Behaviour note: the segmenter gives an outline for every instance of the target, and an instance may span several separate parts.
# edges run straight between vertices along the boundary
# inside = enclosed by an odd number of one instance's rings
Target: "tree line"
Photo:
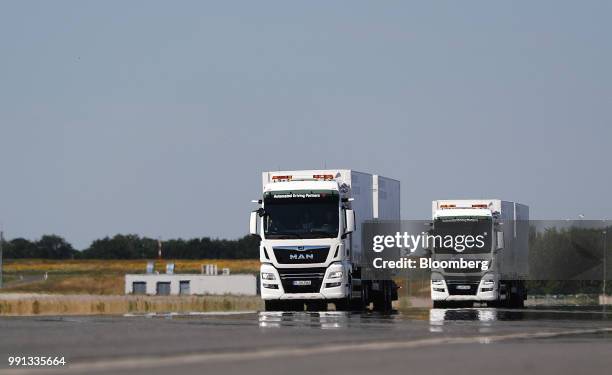
[[[531,227],[529,242],[530,249],[529,264],[531,279],[527,284],[531,294],[570,294],[577,293],[598,294],[602,288],[603,238],[601,229],[589,229],[579,228],[561,229],[551,228],[540,232]],[[133,234],[118,234],[112,237],[106,237],[93,241],[89,247],[81,251],[77,250],[60,235],[44,235],[40,239],[32,241],[24,238],[17,238],[3,242],[3,257],[10,259],[30,258],[51,259],[153,259],[158,256],[159,244],[158,240]],[[161,241],[162,257],[168,259],[257,259],[259,255],[259,238],[254,236],[245,236],[236,240],[214,239],[207,237],[188,239],[172,239]],[[604,266],[608,271],[607,284],[608,290],[612,290],[612,251],[610,241],[605,241],[608,256]],[[607,233],[612,234],[612,228],[607,227]]]
[[[553,227],[540,231],[531,228],[529,242],[529,272],[532,280],[527,283],[531,294],[552,294],[556,293],[577,294],[597,294],[601,292],[602,286],[603,269],[606,268],[606,286],[609,292],[612,285],[612,244],[609,238],[612,234],[612,227],[600,228],[583,228],[575,227],[558,229]],[[608,256],[603,256],[605,251]]]
[[[40,239],[32,241],[24,238],[17,238],[3,242],[3,257],[9,259],[33,258],[52,259],[151,259],[158,257],[159,245],[158,240],[133,234],[120,234],[110,237],[94,240],[88,248],[81,251],[77,250],[61,236],[53,235],[43,235]],[[189,239],[172,239],[161,241],[162,258],[173,259],[254,259],[259,257],[259,238],[252,236],[245,236],[236,240],[218,239],[212,239],[208,237]]]

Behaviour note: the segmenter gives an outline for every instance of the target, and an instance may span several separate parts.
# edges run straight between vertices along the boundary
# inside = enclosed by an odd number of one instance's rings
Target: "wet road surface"
[[[340,374],[410,373],[417,374],[481,373],[491,371],[497,374],[524,373],[553,374],[608,373],[612,367],[612,313],[599,307],[557,307],[519,310],[507,310],[488,308],[454,309],[413,309],[391,314],[326,312],[316,313],[277,313],[253,312],[222,314],[76,317],[0,317],[0,373],[41,373],[41,368],[20,368],[9,372],[7,358],[11,356],[65,356],[67,367],[44,370],[54,373],[177,374],[236,373],[261,374],[311,374],[317,372]]]

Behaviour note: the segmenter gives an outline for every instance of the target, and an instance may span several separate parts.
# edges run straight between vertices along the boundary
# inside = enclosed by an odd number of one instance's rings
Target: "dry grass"
[[[139,313],[158,313],[173,312],[180,313],[193,312],[258,310],[262,308],[262,302],[258,296],[166,296],[162,297],[150,296],[101,296],[79,295],[38,295],[16,294],[5,294],[0,296],[0,315],[89,315]]]
[[[110,295],[119,295],[124,293],[124,276],[120,274],[112,274],[104,275],[94,274],[90,276],[81,274],[77,275],[70,275],[57,274],[49,276],[48,280],[43,280],[25,283],[13,283],[2,289],[3,293],[21,292],[32,293],[71,294]]]
[[[5,261],[4,271],[6,284],[1,292],[17,292],[59,294],[120,295],[124,293],[124,274],[129,273],[145,273],[147,260],[58,260],[20,259]],[[156,261],[156,270],[161,273],[165,272],[165,263],[175,263],[175,273],[200,273],[202,264],[217,264],[219,270],[226,267],[230,269],[232,273],[257,273],[260,265],[259,260],[219,260],[206,259],[202,260],[170,260]],[[42,276],[48,272],[48,279],[43,281]],[[24,276],[24,281],[20,282],[20,276]]]
[[[59,260],[37,259],[18,259],[14,260],[5,260],[4,269],[6,273],[30,273],[34,272],[65,273],[142,273],[145,271],[147,260]],[[165,265],[168,263],[175,263],[175,273],[200,273],[202,264],[217,264],[219,270],[226,267],[231,269],[232,273],[254,273],[258,272],[260,263],[258,259],[240,259],[236,260],[218,259],[177,260],[169,259],[155,261],[156,271],[165,272]]]

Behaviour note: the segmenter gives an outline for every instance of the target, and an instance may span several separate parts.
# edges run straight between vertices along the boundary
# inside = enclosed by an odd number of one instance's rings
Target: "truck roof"
[[[458,199],[448,200],[436,200],[432,201],[432,217],[467,216],[489,216],[493,213],[497,213],[506,219],[521,220],[528,220],[529,216],[529,207],[519,203],[497,199]]]
[[[482,209],[474,208],[476,209],[468,208],[462,208],[458,209],[441,209],[434,211],[434,218],[452,217],[463,216],[470,217],[474,216],[475,217],[479,216],[484,217],[492,217],[492,211],[487,209]]]
[[[295,181],[289,181],[281,182],[269,183],[264,186],[264,192],[275,191],[286,191],[291,190],[295,191],[300,190],[338,190],[338,183],[335,181],[302,180],[301,180]]]

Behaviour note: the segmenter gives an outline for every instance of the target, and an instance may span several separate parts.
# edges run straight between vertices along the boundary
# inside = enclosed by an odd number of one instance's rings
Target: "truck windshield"
[[[339,226],[339,197],[337,192],[331,191],[289,191],[287,192],[275,192],[267,193],[264,197],[264,207],[265,211],[264,222],[264,233],[266,238],[271,239],[308,238],[334,238],[338,236]]]
[[[488,253],[492,251],[491,242],[492,219],[489,217],[449,217],[434,220],[434,235],[440,236],[443,239],[439,241],[434,241],[434,248],[436,253],[443,254],[458,254],[456,253],[469,254]],[[448,240],[450,236],[453,240]],[[470,240],[473,236],[474,240]],[[467,239],[470,239],[469,244]]]

